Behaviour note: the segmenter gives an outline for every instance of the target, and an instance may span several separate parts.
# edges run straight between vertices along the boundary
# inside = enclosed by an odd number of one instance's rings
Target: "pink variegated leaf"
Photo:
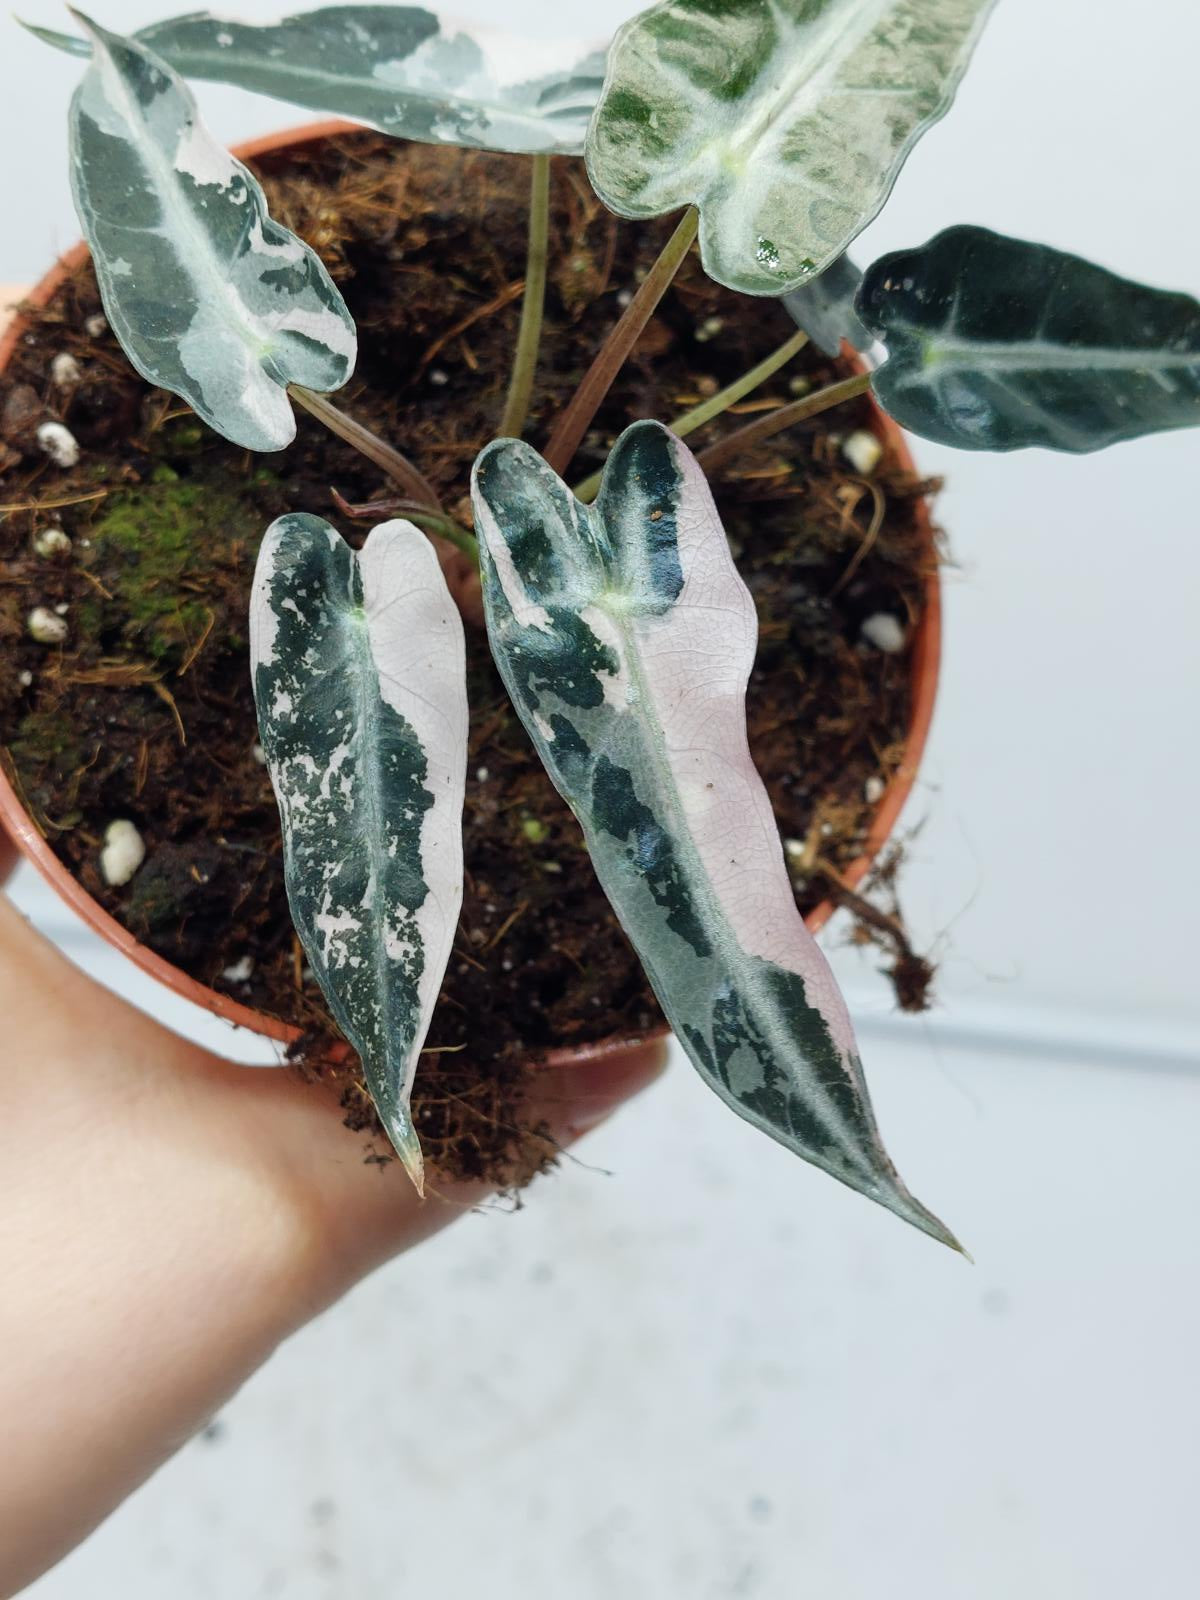
[[[646,968],[667,1017],[701,1075],[734,1110],[790,1149],[949,1245],[954,1237],[906,1189],[881,1145],[849,1017],[830,969],[797,911],[768,797],[747,748],[745,694],[758,634],[752,599],[736,571],[708,485],[688,448],[656,422],[640,422],[625,430],[609,459],[594,506],[581,504],[529,445],[499,440],[480,454],[473,483],[491,645],[512,697],[554,781],[580,821],[600,880]]]

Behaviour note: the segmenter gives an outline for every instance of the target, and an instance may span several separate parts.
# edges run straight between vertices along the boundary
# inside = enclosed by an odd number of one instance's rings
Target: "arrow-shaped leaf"
[[[205,13],[194,13],[149,26],[135,36],[184,76],[227,83],[294,104],[355,119],[387,133],[419,141],[518,152],[581,154],[587,125],[603,81],[605,44],[524,37],[485,26],[453,23],[427,8],[379,5],[330,6],[263,25],[248,25]],[[48,43],[75,55],[88,54],[87,41],[31,25],[29,30]]]
[[[842,254],[813,281],[781,297],[783,304],[798,325],[820,351],[830,357],[839,357],[844,340],[856,351],[866,350],[873,341],[855,310],[855,298],[862,281],[862,273],[848,255]]]
[[[830,970],[799,917],[766,791],[748,753],[744,700],[758,630],[751,597],[737,574],[706,480],[686,447],[658,423],[641,422],[625,430],[609,459],[594,506],[581,504],[529,445],[501,439],[482,451],[472,482],[490,640],[509,692],[551,776],[581,822],[598,876],[637,950],[668,1018],[702,1076],[734,1110],[792,1150],[948,1244],[954,1239],[905,1189],[879,1140],[848,1015]]]
[[[913,144],[948,109],[993,0],[665,0],[621,27],[609,52],[606,82],[587,137],[588,170],[598,194],[618,215],[644,219],[694,203],[699,207],[702,261],[709,276],[741,292],[777,296],[799,286],[826,268],[878,212]]]
[[[76,206],[92,251],[107,316],[132,363],[147,380],[180,395],[216,430],[239,445],[258,450],[282,450],[295,436],[295,422],[285,390],[290,383],[321,391],[336,389],[350,377],[356,354],[355,324],[315,252],[269,217],[263,192],[248,170],[215,141],[200,120],[193,97],[175,73],[142,44],[104,31],[79,16],[92,41],[92,59],[71,106],[71,167]]]
[[[1070,254],[970,225],[945,230],[922,248],[885,255],[867,271],[857,302],[860,317],[887,346],[888,360],[873,374],[872,385],[883,407],[904,427],[942,443],[968,449],[1003,451],[1032,446],[1082,453],[1145,434],[1200,424],[1200,304],[1193,297],[1131,282]]]
[[[396,520],[376,527],[357,556],[328,523],[311,515],[287,515],[268,529],[259,556],[251,603],[251,659],[261,739],[282,816],[286,884],[295,927],[336,1020],[358,1053],[381,1120],[418,1188],[422,1186],[422,1151],[408,1110],[412,1081],[455,935],[463,889],[462,823],[467,737],[464,631],[432,546],[413,524]]]

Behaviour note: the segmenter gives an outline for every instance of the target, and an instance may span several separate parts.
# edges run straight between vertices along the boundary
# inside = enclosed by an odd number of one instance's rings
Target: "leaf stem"
[[[507,397],[499,429],[499,436],[519,438],[525,428],[537,364],[543,319],[548,249],[550,157],[544,153],[532,156],[527,263],[520,326]]]
[[[547,462],[560,476],[564,473],[618,373],[689,251],[698,229],[698,215],[695,207],[689,207],[620,319],[606,340],[554,430],[544,453]]]
[[[864,372],[826,387],[754,420],[699,452],[697,459],[704,471],[710,475],[739,454],[797,423],[868,391],[870,384],[870,372]]]
[[[298,385],[290,385],[288,391],[292,398],[336,435],[357,449],[406,490],[415,501],[438,512],[444,510],[436,491],[418,468],[401,453],[337,407],[325,396]]]
[[[668,429],[678,437],[684,437],[721,414],[769,378],[795,356],[808,342],[808,335],[800,329],[763,360],[710,398],[667,423]],[[577,498],[586,503],[593,502],[603,474],[598,471],[582,482],[574,491]]]
[[[403,508],[403,515],[410,521],[444,539],[470,558],[478,565],[479,561],[479,547],[476,538],[457,522],[448,516],[430,510],[424,507],[407,506]]]

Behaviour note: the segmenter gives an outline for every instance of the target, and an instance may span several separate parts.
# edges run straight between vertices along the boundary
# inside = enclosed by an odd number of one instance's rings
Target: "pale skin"
[[[480,1206],[486,1191],[432,1180],[430,1197],[420,1202],[399,1165],[366,1164],[364,1139],[345,1130],[332,1097],[288,1071],[239,1067],[183,1040],[94,983],[37,934],[0,891],[0,1440],[0,1596],[13,1596],[65,1555],[208,1420],[280,1343],[378,1266]],[[666,1047],[653,1041],[630,1055],[534,1073],[527,1121],[548,1124],[550,1145],[568,1145],[657,1077]],[[0,832],[0,885],[14,864],[15,851]],[[473,1226],[505,1226],[504,1219],[475,1219]]]
[[[399,1166],[365,1165],[364,1139],[345,1130],[331,1097],[287,1071],[236,1066],[184,1041],[91,981],[36,934],[0,893],[0,1007],[4,1039],[0,1089],[0,1526],[0,1595],[13,1595],[64,1555],[212,1416],[279,1343],[376,1267],[468,1212],[486,1197],[483,1190],[445,1187],[421,1203]],[[552,1140],[566,1146],[659,1074],[664,1046],[653,1042],[631,1057],[539,1072],[529,1115],[549,1122]],[[11,864],[11,847],[2,840],[0,858]],[[475,1226],[520,1225],[494,1218]]]

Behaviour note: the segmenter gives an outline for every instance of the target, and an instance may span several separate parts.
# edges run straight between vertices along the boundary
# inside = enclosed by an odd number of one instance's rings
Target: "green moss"
[[[69,717],[55,711],[31,712],[21,719],[10,747],[11,755],[19,773],[39,785],[49,780],[60,783],[69,779],[85,761],[86,757],[77,729]]]
[[[197,450],[205,441],[205,429],[198,420],[184,420],[162,431],[167,453],[174,454]]]
[[[80,631],[88,638],[116,628],[129,647],[166,666],[177,665],[202,637],[224,603],[233,543],[253,550],[253,541],[261,531],[262,518],[252,501],[235,491],[159,469],[149,483],[110,498],[91,530],[91,569],[113,598],[83,601],[79,614]]]

